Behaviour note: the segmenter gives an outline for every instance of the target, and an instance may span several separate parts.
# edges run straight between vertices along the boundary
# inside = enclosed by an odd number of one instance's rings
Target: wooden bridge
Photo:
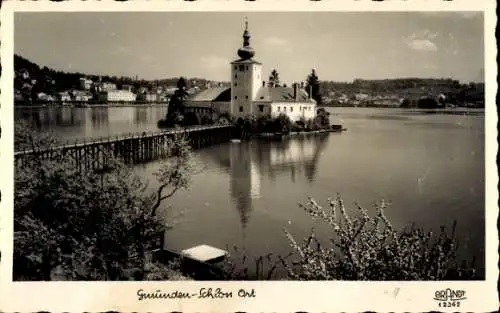
[[[116,159],[128,164],[133,164],[146,162],[161,158],[167,157],[169,139],[171,139],[175,136],[184,134],[189,139],[190,143],[193,148],[198,148],[218,143],[229,141],[233,135],[233,125],[211,125],[209,126],[196,126],[184,128],[171,129],[162,131],[115,137],[102,138],[58,146],[32,150],[14,151],[15,166],[21,166],[35,159],[40,160],[54,160],[62,158],[66,161],[69,160],[79,171],[84,170],[104,170],[110,168],[112,159]]]

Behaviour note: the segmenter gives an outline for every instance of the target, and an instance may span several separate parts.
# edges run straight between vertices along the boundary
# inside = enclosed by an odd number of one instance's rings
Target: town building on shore
[[[90,90],[94,82],[91,80],[83,77],[81,78],[80,79],[80,88],[84,90]]]
[[[37,100],[40,101],[53,101],[55,100],[53,96],[47,94],[42,92],[41,92],[37,94]]]
[[[67,92],[59,92],[58,95],[58,100],[63,102],[67,102],[71,101],[71,97],[69,93]]]
[[[102,91],[99,95],[99,101],[104,102],[135,102],[137,97],[136,98],[136,94],[126,90],[109,90],[105,91]]]
[[[102,82],[98,84],[98,90],[103,91],[107,91],[116,90],[117,88],[116,84],[115,83],[107,82]]]
[[[92,98],[92,94],[91,96],[90,92],[83,90],[72,90],[71,92],[72,100],[74,101],[83,102],[87,102],[91,100]]]
[[[200,92],[188,99],[187,104],[188,108],[202,108],[220,113],[230,112],[233,117],[242,118],[248,115],[269,115],[276,117],[281,114],[286,114],[292,121],[296,121],[302,118],[311,119],[316,116],[316,103],[303,88],[303,84],[294,83],[291,87],[283,87],[267,86],[262,75],[262,64],[254,59],[255,51],[250,45],[250,33],[248,29],[248,21],[243,34],[243,45],[237,52],[239,58],[231,63],[231,87],[224,87],[208,88]]]
[[[149,92],[143,92],[145,93],[140,93],[137,95],[137,99],[138,101],[153,102],[158,102],[160,98],[160,94]]]

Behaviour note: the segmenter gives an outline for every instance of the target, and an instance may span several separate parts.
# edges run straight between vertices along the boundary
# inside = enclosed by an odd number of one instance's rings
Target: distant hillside
[[[326,98],[325,104],[330,105],[339,105],[339,97],[354,99],[357,94],[366,94],[372,97],[391,97],[399,105],[399,98],[406,99],[411,103],[416,103],[420,98],[427,97],[435,99],[440,95],[445,95],[447,103],[458,105],[471,105],[484,108],[484,83],[462,84],[458,81],[450,79],[397,78],[399,79],[369,80],[357,79],[351,82],[320,81],[321,94]],[[178,77],[155,80],[141,80],[128,77],[88,75],[83,73],[70,73],[51,69],[46,67],[42,67],[18,55],[14,55],[14,67],[15,73],[14,84],[16,100],[27,100],[36,99],[37,93],[44,93],[50,95],[54,95],[60,92],[80,89],[80,78],[88,78],[95,82],[99,81],[113,83],[120,89],[123,85],[131,85],[133,92],[138,93],[141,88],[151,90],[156,87],[177,86]],[[186,78],[188,88],[195,87],[204,89],[209,82],[211,86],[217,85],[230,86],[228,82],[209,81],[202,78]]]
[[[321,82],[321,88],[323,95],[328,96],[333,102],[336,96],[345,95],[350,98],[357,94],[366,94],[372,96],[394,96],[412,101],[416,101],[423,97],[437,98],[440,94],[445,95],[448,103],[457,105],[474,104],[477,106],[484,106],[484,83],[479,83],[461,84],[458,80],[446,79],[403,78],[396,79],[370,80],[357,79],[352,82],[339,82],[325,81]]]
[[[14,55],[14,68],[15,72],[14,87],[18,98],[22,98],[27,100],[36,98],[35,95],[41,92],[51,95],[61,92],[81,89],[80,84],[80,78],[84,77],[92,80],[95,82],[100,81],[114,83],[119,89],[123,85],[133,85],[133,92],[138,92],[139,88],[144,87],[150,90],[155,87],[159,86],[164,87],[171,86],[175,86],[179,78],[177,77],[155,80],[141,80],[130,77],[102,76],[74,72],[72,73],[54,70],[46,67],[42,67],[18,55]],[[188,88],[195,87],[202,89],[209,83],[212,85],[221,84],[230,86],[228,82],[221,82],[211,81],[201,78],[188,78],[187,81]]]

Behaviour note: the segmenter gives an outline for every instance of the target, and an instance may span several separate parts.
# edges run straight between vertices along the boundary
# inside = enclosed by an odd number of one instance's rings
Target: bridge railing
[[[115,136],[81,138],[54,146],[36,149],[37,150],[29,149],[18,150],[14,152],[14,157],[35,153],[39,153],[70,148],[76,148],[94,144],[107,143],[133,139],[148,138],[152,137],[169,135],[187,133],[206,130],[226,128],[232,127],[232,124],[222,124],[218,125],[200,125],[165,129],[160,131],[135,133],[123,134]]]

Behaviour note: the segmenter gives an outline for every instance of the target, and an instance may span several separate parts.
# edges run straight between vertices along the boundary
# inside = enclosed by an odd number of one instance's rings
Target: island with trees
[[[318,108],[314,118],[307,119],[303,117],[296,121],[292,121],[288,115],[284,113],[274,116],[270,114],[250,114],[243,117],[236,118],[228,112],[223,112],[219,114],[214,112],[208,112],[202,113],[190,111],[186,104],[188,98],[186,78],[182,77],[176,83],[177,90],[170,100],[167,113],[164,119],[158,120],[158,127],[163,128],[184,127],[198,125],[223,124],[232,124],[235,128],[235,137],[240,138],[262,137],[267,138],[281,138],[301,134],[311,133],[338,132],[346,130],[342,125],[332,125],[330,122],[330,113],[322,107]],[[320,90],[320,83],[314,68],[311,73],[307,78],[306,86],[306,90],[311,93],[310,97],[320,104],[322,100]],[[275,88],[280,87],[279,73],[274,68],[269,77],[268,88]]]

